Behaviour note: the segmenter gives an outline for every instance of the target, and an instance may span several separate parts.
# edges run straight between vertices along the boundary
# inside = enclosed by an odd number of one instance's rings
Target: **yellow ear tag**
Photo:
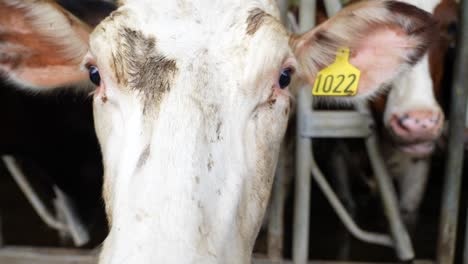
[[[312,91],[312,94],[318,96],[352,96],[356,95],[360,78],[361,71],[349,63],[349,58],[350,52],[349,48],[340,48],[337,52],[337,54],[335,62],[319,72],[314,84]]]

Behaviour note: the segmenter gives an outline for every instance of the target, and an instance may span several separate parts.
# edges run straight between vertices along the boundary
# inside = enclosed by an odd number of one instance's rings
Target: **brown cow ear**
[[[400,73],[415,64],[427,51],[432,41],[435,24],[430,14],[413,6],[396,1],[365,1],[349,6],[342,10],[335,16],[318,27],[300,36],[292,36],[291,45],[300,64],[299,75],[312,86],[319,71],[333,63],[340,48],[349,48],[350,52],[349,62],[361,72],[357,93],[362,98],[372,96],[384,86],[393,80]]]
[[[0,0],[0,73],[4,74],[11,81],[24,87],[33,88],[50,88],[78,83],[87,79],[87,73],[80,70],[80,64],[88,49],[88,40],[91,29],[85,24],[53,2],[47,1]]]

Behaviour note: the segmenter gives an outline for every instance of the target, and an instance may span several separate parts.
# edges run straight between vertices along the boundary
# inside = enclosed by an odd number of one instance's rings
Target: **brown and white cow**
[[[391,89],[384,104],[375,103],[376,111],[382,113],[385,130],[383,144],[383,151],[392,174],[395,176],[400,190],[400,207],[403,214],[409,224],[415,222],[419,207],[423,197],[429,173],[431,157],[436,144],[441,137],[444,121],[444,112],[441,107],[443,99],[443,90],[450,87],[443,87],[442,80],[444,75],[450,75],[450,72],[444,73],[445,58],[450,47],[455,45],[456,29],[458,17],[458,4],[453,0],[402,0],[433,14],[437,25],[437,30],[428,54],[410,70],[404,73],[393,81]]]
[[[437,143],[441,139],[444,120],[444,112],[441,105],[447,107],[443,89],[448,90],[449,86],[443,88],[442,79],[450,79],[450,72],[446,73],[446,57],[450,49],[454,48],[458,18],[458,3],[454,0],[399,0],[418,7],[433,14],[437,29],[431,41],[429,52],[411,69],[401,74],[392,82],[390,91],[384,95],[377,98],[372,104],[373,111],[381,134],[381,143],[384,157],[392,175],[397,181],[400,193],[400,207],[407,224],[414,224],[417,218],[418,210],[423,197],[429,173],[431,156]],[[351,0],[348,4],[355,4],[364,0]],[[324,7],[319,5],[319,11],[324,14]],[[323,15],[318,17],[319,21],[323,21]]]
[[[318,71],[333,62],[339,47],[348,47],[351,51],[350,62],[362,71],[356,100],[374,95],[397,76],[418,62],[427,49],[433,32],[430,14],[412,6],[394,1],[365,2],[346,9],[324,24],[301,35],[290,35],[280,23],[276,1],[269,0],[191,1],[149,1],[145,0],[121,1],[118,9],[96,27],[91,34],[89,28],[54,3],[43,0],[0,0],[0,68],[13,82],[38,90],[84,81],[89,77],[97,87],[94,96],[94,113],[96,130],[104,160],[104,195],[110,226],[110,232],[101,253],[100,263],[248,263],[269,196],[279,149],[291,108],[291,93],[303,83],[312,84]],[[80,64],[89,72],[79,71]]]

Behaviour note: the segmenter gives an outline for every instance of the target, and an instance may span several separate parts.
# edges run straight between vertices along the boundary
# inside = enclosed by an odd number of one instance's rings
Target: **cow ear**
[[[80,70],[80,64],[88,49],[88,39],[91,28],[53,2],[45,1],[0,0],[0,72],[13,82],[23,87],[36,89],[51,88],[79,83],[87,79],[87,73]]]
[[[395,1],[364,1],[357,4],[352,5],[342,10],[335,16],[316,28],[300,36],[292,36],[291,45],[300,65],[299,72],[300,78],[313,86],[317,73],[334,62],[339,48],[350,48],[349,62],[361,72],[356,98],[366,98],[373,95],[402,72],[416,63],[427,51],[432,39],[435,25],[430,14],[411,5]]]

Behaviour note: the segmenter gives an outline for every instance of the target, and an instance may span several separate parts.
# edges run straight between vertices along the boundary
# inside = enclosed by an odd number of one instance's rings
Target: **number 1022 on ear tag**
[[[338,49],[335,62],[330,65],[319,72],[316,79],[312,90],[312,94],[318,96],[352,96],[356,95],[360,78],[360,71],[349,62],[350,51],[348,47]]]

